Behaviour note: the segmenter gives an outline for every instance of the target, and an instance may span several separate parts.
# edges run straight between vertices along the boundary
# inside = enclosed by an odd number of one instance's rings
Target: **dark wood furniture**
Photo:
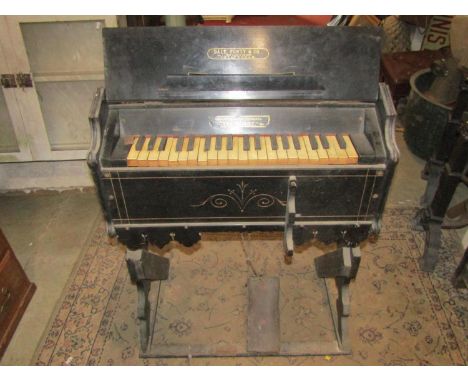
[[[2,357],[36,289],[35,284],[30,282],[28,278],[14,254],[2,231],[0,229],[0,358]]]
[[[252,347],[228,355],[266,354],[273,355],[342,354],[350,349],[346,323],[349,315],[349,282],[355,278],[360,258],[359,243],[378,233],[387,194],[399,154],[394,138],[395,111],[387,85],[379,84],[380,33],[377,28],[244,27],[112,28],[103,30],[105,58],[106,88],[96,91],[90,115],[93,139],[88,159],[110,235],[118,238],[128,249],[126,258],[131,279],[137,286],[139,299],[138,314],[142,357],[157,357],[227,355],[225,350],[192,343],[189,348],[172,344],[151,348],[150,282],[169,278],[169,260],[148,251],[150,243],[161,248],[172,240],[191,246],[199,241],[204,231],[283,231],[285,261],[291,263],[295,246],[314,239],[327,243],[337,242],[339,249],[316,259],[316,272],[319,278],[336,278],[338,288],[336,329],[338,343],[329,348],[287,342],[278,349],[278,338],[264,337],[265,347],[254,341]],[[356,153],[337,160],[337,152],[344,149],[337,140],[350,137]],[[272,290],[260,312],[277,312],[277,291]],[[299,160],[302,149],[299,139],[309,143],[308,159]],[[274,289],[278,282],[251,283],[253,290],[259,285]],[[265,160],[265,145],[272,154]],[[273,320],[270,333],[277,332]]]

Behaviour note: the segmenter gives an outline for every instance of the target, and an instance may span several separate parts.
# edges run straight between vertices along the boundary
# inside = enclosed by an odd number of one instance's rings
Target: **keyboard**
[[[359,158],[359,154],[353,142],[352,136],[348,134],[296,134],[292,135],[283,134],[279,135],[238,135],[184,136],[131,136],[127,159],[127,167],[175,167],[220,166],[264,165],[283,165],[292,164],[299,165],[356,164]]]

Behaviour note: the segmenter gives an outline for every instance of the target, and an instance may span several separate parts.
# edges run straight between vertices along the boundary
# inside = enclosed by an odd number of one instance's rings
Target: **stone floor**
[[[101,215],[98,203],[93,190],[77,191],[51,192],[41,192],[26,194],[0,194],[0,225],[29,277],[37,286],[37,290],[2,360],[0,365],[29,365],[51,316],[88,237],[96,221]],[[410,153],[404,143],[401,133],[397,133],[397,139],[401,152],[401,160],[396,172],[388,200],[388,204],[415,206],[424,190],[425,182],[420,179],[420,172],[425,162]],[[468,197],[468,193],[466,187],[461,187],[454,198],[458,201]],[[463,237],[464,231],[460,231],[460,236]]]

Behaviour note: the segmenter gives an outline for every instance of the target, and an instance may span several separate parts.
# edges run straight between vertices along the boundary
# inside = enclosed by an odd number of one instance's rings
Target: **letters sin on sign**
[[[433,16],[426,31],[422,46],[422,49],[437,50],[443,47],[449,46],[450,42],[450,38],[449,37],[451,24],[453,16]]]

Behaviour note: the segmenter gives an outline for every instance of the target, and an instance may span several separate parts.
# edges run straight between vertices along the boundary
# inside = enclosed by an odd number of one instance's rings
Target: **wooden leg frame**
[[[359,247],[352,248],[350,247],[342,247],[334,251],[321,256],[315,259],[315,266],[318,277],[325,278],[334,278],[338,291],[338,297],[336,301],[337,319],[336,328],[337,332],[337,336],[343,349],[349,351],[350,349],[350,342],[348,332],[348,320],[350,313],[350,302],[349,285],[352,279],[356,277],[360,262],[361,256]]]
[[[348,332],[348,319],[350,315],[350,303],[349,284],[356,276],[361,256],[359,247],[342,247],[333,252],[321,256],[315,259],[316,272],[319,278],[334,278],[338,291],[338,296],[336,302],[336,308],[337,316],[334,322],[338,347],[332,351],[339,353],[350,353],[350,342]],[[135,250],[127,250],[126,261],[131,280],[137,287],[138,295],[137,317],[139,321],[140,337],[140,347],[142,356],[152,356],[147,353],[151,335],[151,308],[148,296],[150,291],[152,281],[159,281],[168,279],[169,267],[169,259],[155,255],[145,249]],[[292,344],[280,345],[277,355],[308,354],[311,350],[307,348]],[[274,280],[276,287],[272,289],[272,303],[266,304],[266,310],[273,311],[277,307],[279,291],[279,280]],[[200,353],[217,355],[215,351],[208,346],[208,350],[201,348]],[[259,351],[252,343],[254,336],[248,340],[252,351]],[[324,349],[320,347],[310,347],[314,351],[323,354]],[[175,357],[179,353],[178,349],[170,349]],[[279,326],[276,324],[277,335],[279,339]],[[270,343],[267,348],[272,352]],[[269,336],[274,339],[277,337]],[[253,315],[253,319],[257,316]]]
[[[138,297],[137,318],[139,319],[140,337],[140,347],[143,352],[147,350],[150,334],[150,313],[151,309],[148,297],[152,281],[165,280],[168,278],[169,270],[169,259],[155,255],[145,249],[135,250],[127,250],[126,257],[126,262],[131,280],[137,287]]]

